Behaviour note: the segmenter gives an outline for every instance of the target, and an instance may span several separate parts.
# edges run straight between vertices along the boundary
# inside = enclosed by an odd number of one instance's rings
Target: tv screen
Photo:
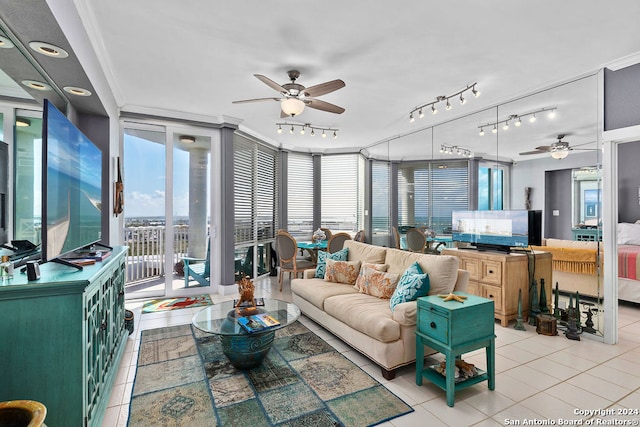
[[[45,100],[43,115],[43,163],[42,234],[42,262],[51,261],[93,244],[101,240],[101,202],[102,152],[52,104]]]
[[[483,210],[481,211],[452,211],[452,240],[469,243],[479,248],[485,247],[497,249],[515,247],[525,247],[536,242],[530,241],[530,228],[536,228],[531,222],[541,221],[541,211],[513,210]],[[540,227],[538,226],[535,234],[539,234]],[[534,212],[539,212],[537,216]]]

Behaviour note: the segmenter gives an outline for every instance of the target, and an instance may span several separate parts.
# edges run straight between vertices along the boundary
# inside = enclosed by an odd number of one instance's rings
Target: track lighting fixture
[[[460,156],[469,158],[473,157],[473,153],[468,149],[463,147],[446,145],[447,144],[442,144],[440,148],[440,153]]]
[[[466,105],[467,100],[464,96],[464,92],[471,91],[476,98],[481,94],[476,88],[477,82],[475,82],[458,91],[447,96],[442,95],[436,97],[436,99],[418,106],[411,111],[409,115],[409,120],[412,124],[415,120],[414,113],[417,113],[419,118],[424,118],[423,109],[430,106],[432,115],[436,115],[438,111],[436,104],[441,102],[445,102],[445,110],[451,110],[452,106],[450,100],[451,98],[458,97],[461,105]]]
[[[292,135],[295,131],[296,127],[300,128],[299,135],[305,135],[307,130],[310,130],[310,135],[315,136],[317,130],[322,132],[321,137],[326,139],[327,135],[325,131],[329,132],[333,132],[333,138],[336,140],[339,129],[332,128],[313,125],[309,123],[300,124],[298,123],[290,123],[284,122],[282,123],[276,123],[277,129],[277,133],[282,133],[282,126],[290,126],[290,132]]]
[[[520,127],[522,124],[522,118],[529,117],[529,122],[533,124],[536,120],[536,115],[544,112],[548,112],[548,117],[551,118],[555,117],[557,107],[546,107],[533,111],[528,112],[521,114],[512,114],[508,116],[504,119],[496,122],[491,122],[479,125],[478,127],[480,130],[479,135],[484,137],[484,128],[487,127],[492,126],[492,133],[497,133],[497,126],[502,124],[502,129],[505,131],[509,129],[509,122],[513,122],[515,127]]]

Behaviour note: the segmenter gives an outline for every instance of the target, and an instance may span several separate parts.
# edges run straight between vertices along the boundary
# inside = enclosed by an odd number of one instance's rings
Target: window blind
[[[344,231],[353,234],[363,228],[364,198],[364,159],[358,154],[350,154],[346,155],[331,155],[323,156],[321,162],[321,223],[323,227],[327,227],[336,232]]]
[[[313,159],[310,154],[296,153],[289,153],[288,158],[287,194],[288,216],[288,231],[295,237],[310,237],[312,231],[313,225]]]
[[[389,205],[390,191],[390,164],[386,162],[374,161],[371,164],[371,175],[372,179],[371,190],[371,216],[372,238],[372,243],[376,245],[388,245],[390,233],[390,209]]]

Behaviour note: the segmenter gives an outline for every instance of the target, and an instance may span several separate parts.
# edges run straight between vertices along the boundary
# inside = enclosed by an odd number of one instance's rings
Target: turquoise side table
[[[478,383],[487,380],[489,390],[495,390],[495,335],[494,304],[492,300],[460,292],[454,294],[467,297],[462,303],[454,300],[446,301],[437,295],[418,298],[418,320],[416,334],[416,384],[421,386],[424,377],[446,391],[447,401],[448,406],[453,407],[454,403],[455,391]],[[454,375],[455,360],[460,359],[462,354],[481,348],[486,348],[486,371],[480,370],[477,376],[456,382]],[[424,367],[424,345],[446,355],[446,361],[445,376],[436,371],[434,366]]]

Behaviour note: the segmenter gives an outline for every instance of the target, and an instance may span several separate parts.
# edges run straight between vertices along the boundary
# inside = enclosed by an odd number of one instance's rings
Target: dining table
[[[327,240],[321,240],[319,241],[297,241],[297,247],[302,250],[306,250],[309,254],[313,263],[317,263],[318,251],[327,249],[327,244],[328,244]]]

